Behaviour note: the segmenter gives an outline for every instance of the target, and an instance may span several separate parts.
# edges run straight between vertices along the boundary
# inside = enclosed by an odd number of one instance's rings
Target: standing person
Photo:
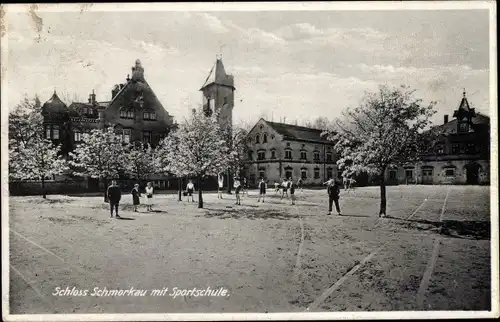
[[[153,194],[154,190],[154,189],[151,182],[148,182],[146,188],[145,187],[146,199],[147,211],[152,211]]]
[[[248,183],[246,178],[243,179],[242,190],[242,196],[244,197],[246,192],[247,197],[248,195]]]
[[[282,194],[281,199],[283,199],[286,193],[286,197],[288,198],[288,183],[286,178],[284,179],[283,180],[281,186],[282,184]]]
[[[109,201],[111,214],[111,218],[113,218],[113,209],[115,209],[116,217],[117,218],[121,218],[118,213],[119,201],[120,203],[121,197],[121,192],[120,188],[117,184],[116,180],[112,180],[112,184],[108,187],[107,192],[108,199]]]
[[[302,187],[303,183],[302,182],[302,178],[299,178],[297,182],[297,190],[298,188],[301,192],[302,193],[303,193],[303,189]]]
[[[138,212],[137,208],[140,203],[140,199],[139,198],[141,195],[139,189],[139,184],[135,184],[134,187],[131,192],[132,195],[134,212]]]
[[[339,204],[339,200],[340,190],[339,183],[335,180],[329,180],[329,183],[327,187],[327,191],[329,196],[329,210],[328,215],[331,215],[332,209],[332,203],[335,203],[335,207],[338,214],[340,217],[341,213]]]
[[[241,200],[240,196],[241,184],[239,180],[239,178],[235,177],[233,186],[235,189],[236,203],[234,204],[239,205],[241,205]]]
[[[190,196],[193,203],[194,201],[194,196],[193,198],[194,189],[194,185],[192,181],[193,180],[189,180],[187,185],[186,188],[188,196],[188,200],[187,200],[189,203],[189,198]]]
[[[289,185],[290,183],[290,188],[291,204],[294,205],[295,205],[295,199],[296,201],[295,193],[296,185],[291,179],[290,177]]]
[[[264,199],[267,189],[267,184],[264,179],[265,178],[261,178],[261,181],[259,183],[259,195],[258,202],[260,202],[261,197],[264,204]]]
[[[279,182],[275,180],[274,182],[275,194],[279,193],[279,190],[280,186]]]
[[[222,195],[223,185],[223,178],[222,174],[219,174],[218,179],[218,199],[223,199]]]

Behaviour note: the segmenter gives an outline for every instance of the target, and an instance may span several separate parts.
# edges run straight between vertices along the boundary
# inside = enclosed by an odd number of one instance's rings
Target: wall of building
[[[479,165],[478,174],[478,184],[490,184],[490,166],[488,160],[477,160],[473,161],[467,160],[454,160],[452,161],[431,161],[423,162],[387,170],[385,176],[387,183],[410,184],[414,183],[419,184],[468,184],[467,177],[467,169],[470,165],[475,163]],[[424,176],[424,169],[432,169],[432,176]],[[406,170],[412,170],[412,176],[409,178],[406,177]],[[453,175],[447,175],[446,170],[449,169],[453,169]],[[391,178],[391,170],[396,172],[396,178]]]

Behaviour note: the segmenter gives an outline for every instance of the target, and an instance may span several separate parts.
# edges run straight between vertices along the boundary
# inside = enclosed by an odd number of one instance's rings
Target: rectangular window
[[[131,137],[131,130],[129,129],[124,129],[123,132],[123,142],[129,144],[131,140],[130,141]]]
[[[433,170],[431,169],[423,169],[422,171],[422,175],[425,176],[433,176]]]
[[[436,153],[439,154],[444,154],[444,145],[441,144],[437,146],[436,149]]]
[[[332,154],[328,152],[326,156],[327,158],[327,162],[332,162]]]
[[[253,152],[252,151],[248,151],[248,160],[253,160]]]
[[[307,179],[307,171],[306,169],[302,169],[301,172],[301,178],[304,179],[302,180]]]
[[[301,151],[301,160],[306,160],[307,158],[307,152],[305,151]]]
[[[79,142],[82,141],[82,133],[80,131],[76,131],[75,133],[74,131],[74,140],[75,142]]]
[[[468,143],[466,147],[466,153],[471,154],[475,154],[477,150],[476,149],[476,145],[473,143]]]
[[[286,170],[285,173],[287,179],[292,177],[292,170]]]
[[[455,170],[453,169],[446,169],[445,172],[445,176],[454,176],[455,174]]]
[[[51,129],[50,125],[46,125],[45,127],[46,139],[51,139]]]
[[[459,123],[459,127],[458,129],[459,133],[465,133],[469,132],[469,127],[468,123],[464,122],[460,122],[462,123]]]
[[[276,157],[276,151],[275,150],[271,150],[271,159],[275,159]]]
[[[264,160],[265,158],[265,151],[259,151],[258,154],[258,160]]]
[[[314,170],[314,178],[316,179],[320,178],[320,169],[316,168]]]
[[[327,179],[332,179],[333,177],[333,170],[331,169],[327,169]]]
[[[318,161],[320,160],[320,156],[319,152],[315,151],[314,154],[314,161]]]
[[[59,126],[57,125],[53,125],[53,129],[52,127],[53,133],[53,139],[59,139]]]
[[[151,143],[152,133],[149,131],[144,131],[143,134],[143,141],[146,143]]]
[[[292,151],[290,150],[286,150],[285,153],[285,158],[288,159],[292,159]]]
[[[226,95],[224,98],[224,104],[228,104],[228,98]]]
[[[459,154],[460,152],[460,144],[452,144],[452,148],[451,153],[454,154]]]
[[[413,170],[405,170],[405,177],[406,179],[410,179],[413,178]]]
[[[259,178],[265,178],[265,171],[261,170],[259,172]]]
[[[395,170],[390,170],[389,173],[389,178],[392,180],[396,180],[397,178],[397,171]]]

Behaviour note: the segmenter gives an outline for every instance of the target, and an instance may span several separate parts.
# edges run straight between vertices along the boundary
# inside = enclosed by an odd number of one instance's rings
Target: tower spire
[[[466,90],[464,87],[463,92],[463,96],[465,99],[466,95]]]

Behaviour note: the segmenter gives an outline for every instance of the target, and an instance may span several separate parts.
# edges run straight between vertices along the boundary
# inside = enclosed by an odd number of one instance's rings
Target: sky
[[[140,59],[145,70],[145,77],[167,111],[178,121],[188,115],[190,109],[199,105],[202,97],[199,91],[216,59],[216,55],[221,54],[226,71],[234,76],[236,89],[233,121],[255,122],[260,118],[297,124],[323,116],[332,119],[340,116],[344,108],[357,106],[366,91],[374,91],[381,84],[410,86],[416,90],[415,95],[426,103],[437,101],[435,123],[442,122],[444,114],[452,114],[459,104],[465,87],[469,102],[476,110],[489,115],[489,23],[487,10],[300,11],[145,11],[129,12],[111,11],[99,12],[95,5],[82,10],[50,13],[50,9],[28,11],[29,7],[17,13],[7,12],[8,56],[2,63],[7,72],[7,83],[2,89],[7,89],[9,109],[14,107],[24,96],[38,94],[42,102],[48,100],[55,89],[66,99],[76,98],[86,101],[90,92],[95,89],[98,101],[110,101],[112,86],[125,81],[136,59]]]

